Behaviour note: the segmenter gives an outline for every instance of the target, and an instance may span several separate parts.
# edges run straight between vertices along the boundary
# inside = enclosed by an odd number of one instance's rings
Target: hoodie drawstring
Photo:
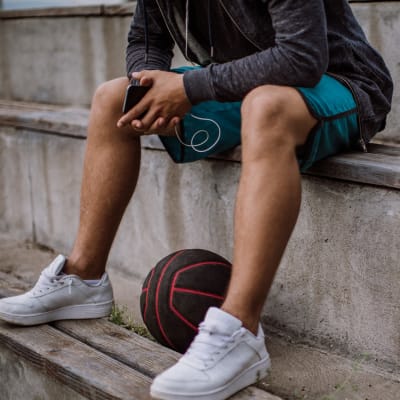
[[[211,4],[211,0],[208,0],[208,32],[209,40],[210,54],[211,60],[214,56],[214,46],[212,32],[212,21]]]
[[[145,48],[145,63],[148,64],[149,46],[149,37],[148,20],[148,16],[146,6],[146,0],[140,0],[143,11],[144,18]],[[208,18],[207,17],[208,23],[208,35],[210,54],[211,60],[214,56],[214,48],[212,22],[211,4],[211,0],[208,0],[207,8]],[[188,53],[188,44],[189,22],[189,10],[190,6],[189,4],[189,0],[186,0],[185,13],[185,57],[189,60]]]
[[[146,65],[148,63],[149,45],[149,37],[148,22],[148,18],[146,6],[146,1],[144,0],[138,0],[140,1],[143,9],[144,18],[144,22],[145,40],[145,61]]]

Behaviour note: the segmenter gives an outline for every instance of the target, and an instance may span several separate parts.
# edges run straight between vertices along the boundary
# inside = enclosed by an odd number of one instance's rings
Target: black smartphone
[[[122,110],[124,114],[126,113],[136,105],[143,98],[150,88],[150,86],[140,86],[140,85],[139,81],[135,80],[133,80],[128,86],[126,90],[125,97]]]

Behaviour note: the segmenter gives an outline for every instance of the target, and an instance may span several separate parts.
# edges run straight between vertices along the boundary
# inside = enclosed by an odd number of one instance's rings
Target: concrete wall
[[[265,319],[268,325],[283,328],[298,336],[354,354],[367,353],[381,361],[399,365],[400,343],[400,282],[398,229],[400,216],[400,191],[322,179],[303,177],[304,192],[301,216],[286,253],[265,309]],[[134,282],[142,281],[152,266],[165,255],[180,248],[207,248],[232,259],[232,218],[235,194],[240,172],[240,163],[207,160],[184,166],[174,165],[163,151],[144,150],[138,189],[126,213],[110,257],[110,267]],[[22,238],[34,238],[39,242],[68,254],[72,245],[78,221],[79,193],[84,146],[84,140],[32,132],[0,128],[1,171],[14,171],[14,174],[0,174],[0,186],[6,189],[7,197],[0,197],[1,230]]]
[[[75,15],[22,18],[11,18],[0,20],[0,98],[53,103],[89,105],[94,90],[101,82],[125,74],[124,56],[127,33],[131,17],[126,14],[127,7],[122,14],[101,16],[94,13],[82,16],[75,10]],[[365,4],[353,3],[353,8],[372,43],[382,52],[395,79],[396,87],[393,111],[390,116],[387,130],[378,136],[383,140],[400,142],[400,88],[400,49],[395,38],[400,36],[400,2],[379,2]],[[176,66],[185,62],[180,54],[175,61]],[[134,4],[128,6],[128,10],[134,10]]]

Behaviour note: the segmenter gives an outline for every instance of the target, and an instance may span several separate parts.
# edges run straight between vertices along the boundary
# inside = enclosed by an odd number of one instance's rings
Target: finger
[[[130,124],[135,131],[139,131],[140,132],[145,131],[143,125],[140,120],[134,119],[136,120],[132,120]]]
[[[172,120],[174,119],[172,119],[168,121],[168,122],[161,130],[159,127],[158,132],[159,130],[158,134],[162,136],[175,136],[176,134],[176,126],[178,126],[174,123],[177,122]]]
[[[159,118],[151,125],[149,129],[145,131],[145,134],[159,134],[163,129],[159,124],[160,118]]]
[[[137,120],[140,116],[146,113],[148,109],[147,102],[141,101],[140,102],[120,118],[117,122],[117,127],[121,128],[122,127],[128,124],[131,124],[133,120]]]
[[[146,113],[144,117],[140,120],[140,129],[145,129],[147,132],[153,124],[157,124],[157,121],[159,117],[158,112],[159,114],[159,111],[155,109],[150,109],[148,113]]]
[[[151,77],[145,76],[140,79],[140,85],[143,86],[151,86],[153,83],[153,79]]]
[[[135,72],[131,74],[133,80],[134,79],[140,81],[140,85],[143,86],[151,86],[153,83],[153,77],[151,76],[151,72],[147,70],[148,71]]]
[[[179,125],[180,121],[180,117],[176,116],[172,118],[171,118],[170,122],[174,125],[173,126]]]
[[[139,71],[141,72],[133,72],[131,75],[132,78],[136,80],[140,80],[143,76],[143,71]]]
[[[158,128],[162,128],[166,126],[167,124],[167,122],[166,118],[162,117],[160,117],[156,122]]]

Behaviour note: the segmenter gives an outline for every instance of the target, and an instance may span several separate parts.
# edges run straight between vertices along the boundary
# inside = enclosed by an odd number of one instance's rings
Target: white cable
[[[218,130],[218,134],[215,143],[214,143],[206,149],[200,150],[197,148],[199,147],[208,141],[210,137],[210,133],[206,130],[202,129],[198,130],[193,134],[189,145],[188,143],[184,143],[179,134],[177,126],[175,126],[175,131],[178,141],[184,146],[192,148],[195,152],[202,153],[207,152],[214,148],[218,143],[220,139],[221,135],[221,128],[219,124],[215,121],[211,119],[207,118],[199,117],[195,115],[190,113],[189,115],[195,119],[205,121],[209,121],[215,124]],[[194,143],[196,136],[203,133],[206,133],[206,138],[202,142],[198,143]]]

